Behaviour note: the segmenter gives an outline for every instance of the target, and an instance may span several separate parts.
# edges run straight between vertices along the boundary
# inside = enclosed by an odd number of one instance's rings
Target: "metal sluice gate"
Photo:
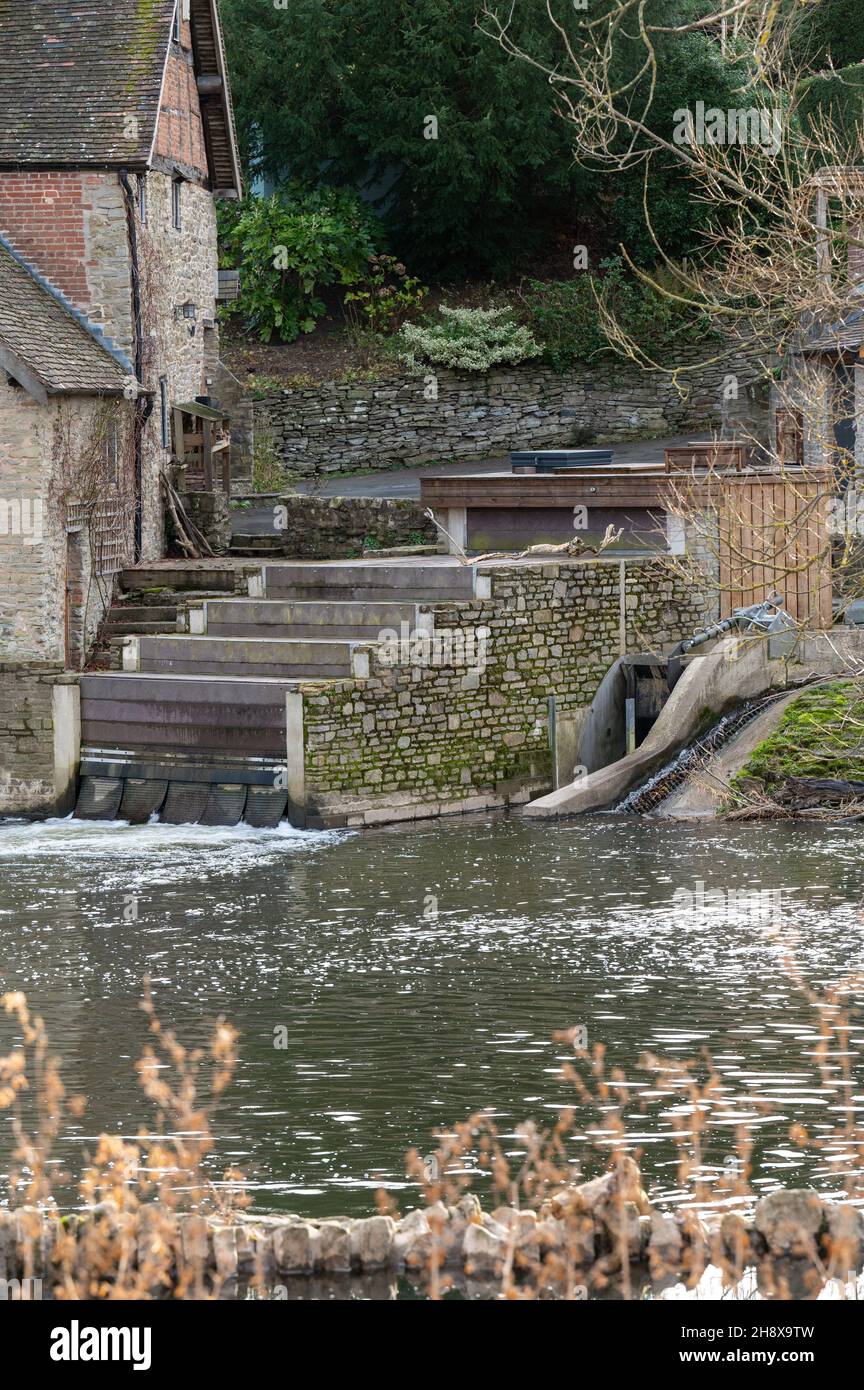
[[[244,823],[253,828],[276,828],[289,813],[289,793],[278,786],[279,779],[284,780],[284,769],[275,768],[270,772],[224,772],[222,780],[205,780],[202,770],[170,768],[146,770],[149,775],[134,775],[138,769],[107,764],[103,765],[85,757],[82,763],[79,793],[74,816],[81,820],[123,821],[139,825],[148,823],[155,817],[158,822],[171,825],[198,825],[229,828]]]

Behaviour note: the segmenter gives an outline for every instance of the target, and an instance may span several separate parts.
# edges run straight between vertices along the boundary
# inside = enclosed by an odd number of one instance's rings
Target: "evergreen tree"
[[[222,0],[239,126],[247,167],[277,184],[288,177],[360,187],[384,216],[393,249],[418,273],[440,277],[505,273],[524,264],[526,255],[563,242],[577,223],[594,225],[592,244],[602,255],[624,241],[636,259],[651,263],[656,255],[644,224],[642,170],[611,178],[580,165],[567,122],[556,112],[554,94],[542,71],[510,58],[477,24],[481,0],[292,0],[283,10],[261,0]],[[650,120],[671,129],[674,109],[702,100],[708,105],[732,106],[741,73],[723,58],[715,35],[699,34],[665,41]],[[652,215],[687,253],[704,214],[673,162],[652,161],[649,201]],[[521,48],[554,63],[561,42],[538,0],[515,0],[513,28]],[[690,13],[699,0],[652,0],[653,7],[671,24],[676,13]],[[585,17],[567,0],[558,0],[561,18],[576,43]],[[637,41],[621,61],[636,64],[643,57]]]

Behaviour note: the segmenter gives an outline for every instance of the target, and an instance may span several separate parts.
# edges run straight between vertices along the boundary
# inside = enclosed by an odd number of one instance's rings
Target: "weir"
[[[635,750],[609,760],[526,806],[522,813],[532,818],[615,810],[635,814],[655,809],[682,784],[704,756],[712,756],[770,706],[816,680],[860,672],[864,648],[861,632],[837,627],[829,633],[808,633],[801,631],[723,637],[710,652],[690,656],[644,740]],[[621,669],[618,662],[597,695],[606,690],[606,707],[597,712],[605,721],[610,720],[608,682]]]
[[[646,740],[691,660],[708,644],[736,632],[758,635],[776,635],[795,627],[781,606],[781,596],[774,594],[762,604],[736,610],[731,616],[711,624],[691,637],[679,641],[666,656],[653,652],[622,655],[616,660],[599,687],[581,731],[577,764],[590,773],[606,767],[635,752]]]
[[[178,571],[178,587],[192,590],[190,602],[169,612],[182,632],[137,632],[122,639],[122,671],[85,674],[80,681],[81,754],[80,786],[74,815],[80,819],[146,821],[153,817],[170,824],[275,827],[285,818],[301,828],[308,823],[304,805],[304,741],[301,687],[366,679],[372,654],[388,634],[405,630],[434,635],[430,602],[488,596],[490,580],[468,565],[333,564],[270,564],[246,574],[247,597],[200,597],[193,592],[202,579]],[[160,570],[144,575],[156,588]]]
[[[619,804],[612,808],[614,812],[638,815],[648,814],[657,808],[703,764],[705,760],[713,756],[766,709],[785,697],[786,692],[779,692],[757,700],[747,701],[739,708],[723,716],[706,732],[698,737],[662,768],[630,792]]]

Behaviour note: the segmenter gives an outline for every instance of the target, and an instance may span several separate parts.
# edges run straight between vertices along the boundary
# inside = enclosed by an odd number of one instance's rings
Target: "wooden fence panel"
[[[724,486],[719,511],[719,567],[722,613],[764,601],[773,590],[783,594],[784,607],[798,623],[815,627],[830,627],[832,620],[830,535],[828,525],[830,495],[825,481],[818,478],[786,477],[732,479]]]

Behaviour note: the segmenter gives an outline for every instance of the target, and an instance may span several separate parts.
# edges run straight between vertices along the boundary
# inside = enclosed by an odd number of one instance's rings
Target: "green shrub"
[[[242,318],[245,327],[267,343],[274,336],[287,342],[312,329],[326,309],[318,289],[331,284],[352,285],[364,274],[380,235],[379,224],[353,191],[328,188],[307,189],[296,183],[265,199],[251,196],[237,202],[219,201],[220,259],[224,266],[240,266],[240,295],[222,312]]]
[[[531,326],[541,346],[543,360],[557,372],[565,372],[577,362],[586,362],[599,353],[609,350],[609,344],[599,327],[597,306],[592,288],[592,277],[582,273],[574,280],[550,282],[531,281],[523,297],[523,309],[526,322]]]
[[[573,280],[552,282],[531,281],[522,296],[522,318],[541,343],[543,360],[557,372],[567,371],[575,364],[614,350],[603,329],[599,300],[630,337],[653,358],[667,361],[690,342],[701,340],[712,331],[709,323],[637,278],[627,274],[620,256],[601,262],[602,275],[579,274]],[[666,272],[653,276],[660,283],[673,277]]]
[[[457,370],[483,372],[498,364],[514,364],[539,355],[540,349],[528,328],[518,323],[511,309],[505,308],[484,310],[441,306],[438,320],[419,325],[405,323],[398,334],[401,358],[415,371],[427,365],[449,367]]]
[[[256,422],[253,451],[252,492],[269,494],[285,492],[286,482],[284,461],[277,454],[273,433],[269,426]]]
[[[358,288],[345,294],[346,313],[349,319],[375,333],[392,333],[409,314],[418,309],[429,292],[417,278],[409,276],[405,266],[394,256],[371,256],[365,275],[361,278]]]

